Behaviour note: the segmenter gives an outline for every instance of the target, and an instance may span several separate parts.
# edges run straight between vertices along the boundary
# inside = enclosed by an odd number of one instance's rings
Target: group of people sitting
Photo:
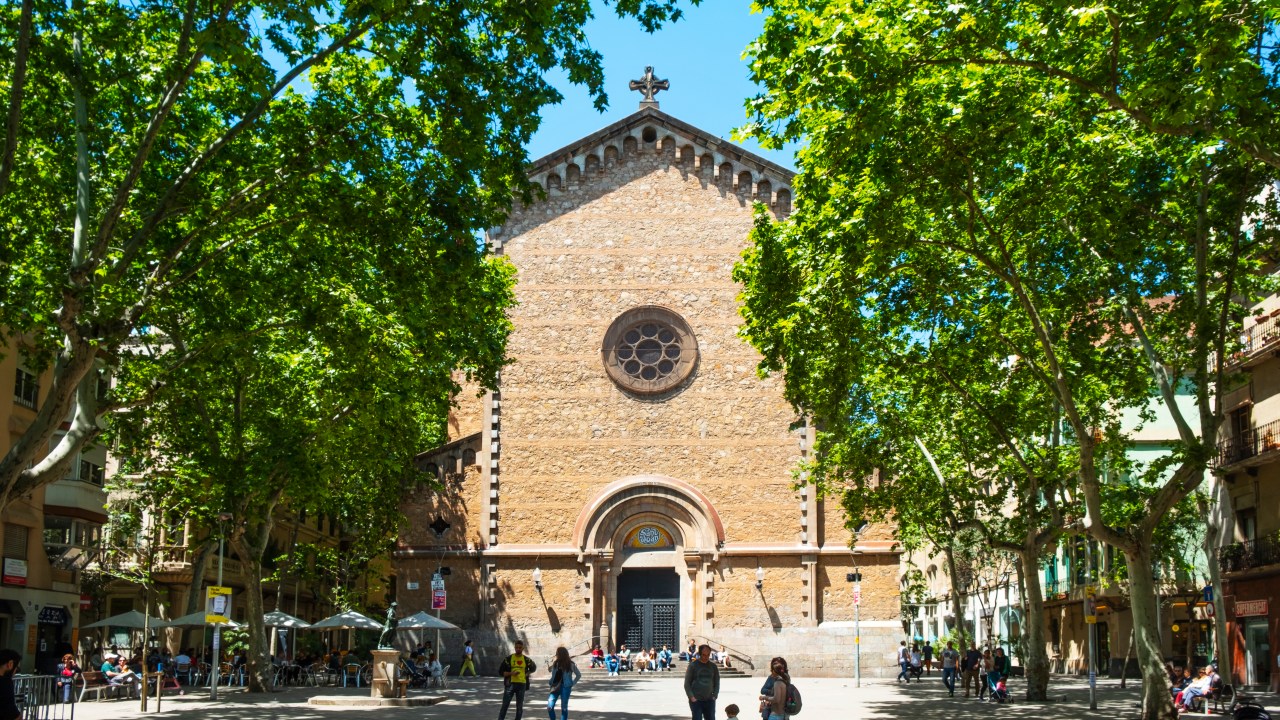
[[[1193,667],[1184,667],[1180,672],[1170,663],[1166,663],[1166,670],[1170,677],[1170,691],[1174,698],[1174,703],[1180,712],[1193,711],[1196,698],[1210,697],[1221,688],[1222,683],[1214,665],[1209,665],[1194,669],[1195,674],[1193,677]]]
[[[676,665],[672,651],[665,645],[659,650],[655,648],[632,651],[624,644],[615,652],[605,653],[599,645],[594,646],[591,652],[591,667],[604,667],[610,676],[616,676],[620,672],[629,671],[648,672],[669,671]]]

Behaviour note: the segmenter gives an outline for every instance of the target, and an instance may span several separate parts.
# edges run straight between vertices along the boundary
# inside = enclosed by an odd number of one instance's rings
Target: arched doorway
[[[680,578],[674,568],[625,569],[618,578],[618,607],[616,637],[630,648],[679,648],[680,588]]]

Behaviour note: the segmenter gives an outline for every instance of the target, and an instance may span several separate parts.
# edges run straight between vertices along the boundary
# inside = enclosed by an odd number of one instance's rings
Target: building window
[[[471,449],[464,449],[462,455],[462,463],[464,467],[472,466],[476,464],[476,452]]]
[[[16,372],[15,387],[15,403],[34,410],[38,401],[38,381],[37,376],[19,367]]]
[[[603,360],[607,374],[618,385],[624,389],[639,394],[655,394],[674,389],[692,374],[697,357],[697,342],[687,322],[677,313],[659,306],[641,306],[624,312],[613,321],[606,332],[602,348]]]
[[[4,524],[4,557],[26,560],[28,555],[28,537],[29,531],[26,526],[11,524]]]
[[[104,484],[105,477],[104,468],[90,461],[84,460],[80,460],[79,465],[79,480],[100,486]]]

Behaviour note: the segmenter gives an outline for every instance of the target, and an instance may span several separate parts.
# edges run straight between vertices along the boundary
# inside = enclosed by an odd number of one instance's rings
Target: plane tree
[[[1249,303],[1266,289],[1258,271],[1275,245],[1274,164],[1219,123],[1190,124],[1187,132],[1163,132],[1102,93],[1082,91],[1078,81],[1033,63],[984,60],[963,54],[981,40],[999,56],[1052,46],[1100,73],[1122,67],[1112,95],[1140,88],[1147,108],[1163,103],[1159,116],[1178,117],[1184,82],[1202,63],[1228,75],[1234,87],[1271,88],[1273,67],[1256,59],[1274,13],[1238,22],[1224,9],[1165,6],[1165,16],[1138,8],[1080,10],[1028,2],[969,6],[959,3],[806,3],[778,0],[760,3],[769,14],[762,37],[748,50],[763,93],[749,104],[757,119],[747,130],[768,143],[803,139],[793,215],[773,232],[781,239],[768,279],[745,275],[747,312],[764,314],[748,335],[765,356],[765,369],[785,371],[788,392],[799,407],[831,408],[866,379],[847,365],[855,335],[829,329],[881,301],[910,305],[882,330],[894,337],[926,332],[937,325],[983,327],[1033,376],[1040,405],[1060,412],[1086,533],[1123,553],[1129,574],[1137,655],[1144,679],[1143,717],[1176,717],[1164,681],[1152,575],[1155,541],[1171,510],[1197,489],[1214,456],[1233,330]],[[1166,420],[1176,437],[1167,456],[1128,475],[1108,472],[1129,446],[1134,411],[1145,421]],[[1274,131],[1266,92],[1257,102],[1233,91],[1228,101],[1248,108],[1229,113],[1237,129],[1253,127],[1259,139]],[[1159,46],[1159,53],[1108,52],[1139,36]],[[1204,59],[1168,43],[1215,43],[1215,55]],[[1209,106],[1186,106],[1190,118]]]

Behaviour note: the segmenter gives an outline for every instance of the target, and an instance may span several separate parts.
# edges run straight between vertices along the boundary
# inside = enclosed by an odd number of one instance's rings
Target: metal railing
[[[1058,595],[1069,593],[1072,587],[1073,587],[1070,578],[1058,578],[1052,581],[1045,581],[1043,586],[1044,596],[1046,600],[1055,599]]]
[[[1218,553],[1220,569],[1224,572],[1236,572],[1274,564],[1280,564],[1280,536],[1273,535],[1259,539],[1233,544],[1221,548]]]
[[[1241,344],[1241,352],[1246,356],[1252,356],[1280,342],[1280,315],[1273,314],[1250,326],[1244,328],[1240,336]]]
[[[1218,467],[1226,467],[1260,455],[1280,450],[1280,418],[1243,431],[1241,435],[1225,438],[1219,442],[1217,463]]]
[[[718,646],[721,651],[729,653],[730,657],[737,660],[753,670],[755,669],[753,655],[749,654],[726,645],[718,641],[706,636],[693,636],[690,638],[696,642],[700,637],[702,642],[697,644],[706,644],[711,646],[714,652]]]
[[[75,704],[69,703],[64,704],[59,696],[58,680],[57,676],[37,675],[17,675],[13,678],[15,698],[22,713],[21,718],[25,720],[58,720],[72,716]]]

